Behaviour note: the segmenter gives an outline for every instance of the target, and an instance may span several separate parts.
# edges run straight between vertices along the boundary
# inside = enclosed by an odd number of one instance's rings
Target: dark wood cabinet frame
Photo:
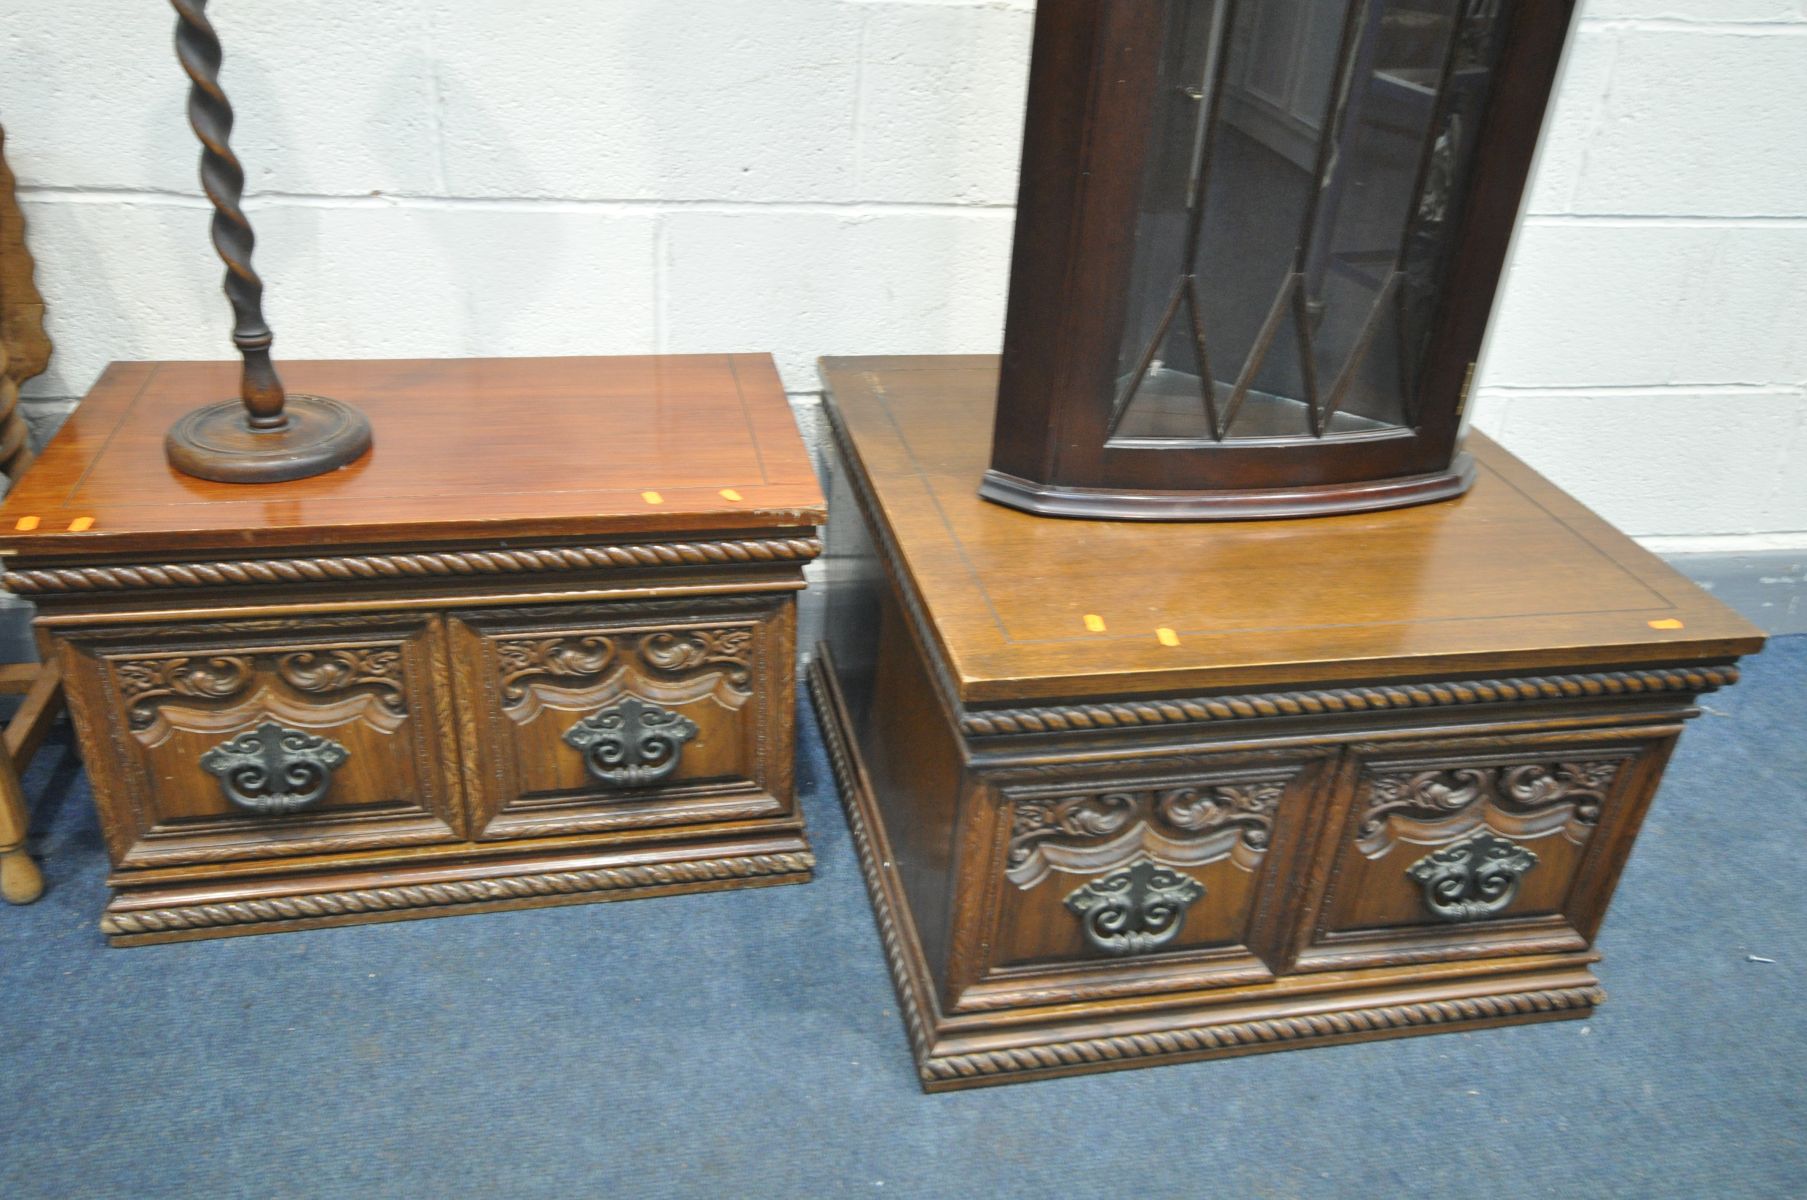
[[[1504,8],[1501,49],[1476,146],[1423,369],[1415,424],[1398,430],[1321,438],[1243,439],[1161,448],[1109,446],[1119,349],[1130,299],[1136,220],[1167,0],[1042,0],[1037,12],[1016,234],[992,458],[979,493],[1002,504],[1050,515],[1120,519],[1236,519],[1297,516],[1393,507],[1458,496],[1473,482],[1474,464],[1458,450],[1473,367],[1484,336],[1573,10],[1573,0],[1518,0]]]

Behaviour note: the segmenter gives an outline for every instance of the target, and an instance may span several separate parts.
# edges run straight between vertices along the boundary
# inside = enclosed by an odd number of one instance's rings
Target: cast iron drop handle
[[[199,760],[200,767],[216,777],[228,802],[259,815],[281,815],[302,811],[319,803],[329,790],[333,773],[349,759],[349,752],[338,742],[266,720],[253,729],[208,750]]]
[[[642,787],[662,780],[676,771],[685,744],[698,735],[698,726],[689,718],[631,695],[579,722],[564,734],[563,740],[583,754],[585,765],[593,778],[613,787]]]
[[[1521,878],[1540,861],[1533,851],[1484,830],[1433,852],[1406,868],[1408,877],[1421,886],[1425,907],[1438,919],[1449,922],[1479,920],[1494,916],[1510,907],[1517,895]]]
[[[1112,956],[1130,956],[1159,951],[1180,934],[1188,908],[1204,896],[1205,888],[1189,876],[1144,858],[1121,870],[1093,880],[1066,897],[1063,904],[1080,920],[1086,941],[1095,949]]]

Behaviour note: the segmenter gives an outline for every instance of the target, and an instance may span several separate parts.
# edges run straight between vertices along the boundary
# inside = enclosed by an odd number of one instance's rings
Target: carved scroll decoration
[[[143,735],[158,725],[162,704],[172,697],[222,702],[239,696],[257,680],[260,663],[270,669],[272,660],[255,654],[178,656],[118,660],[113,664],[118,685],[129,705],[128,718],[132,730]],[[369,694],[393,717],[407,714],[404,658],[400,649],[390,646],[288,652],[273,656],[273,673],[297,692],[324,698],[358,692]]]
[[[1006,876],[1020,888],[1036,887],[1054,869],[1078,873],[1115,871],[1140,856],[1173,866],[1202,866],[1228,856],[1243,870],[1255,870],[1269,846],[1275,814],[1285,787],[1285,779],[1186,784],[1142,789],[1116,789],[1052,796],[1017,796],[1012,801],[1010,844],[1006,852]]]
[[[284,654],[277,660],[277,672],[286,683],[304,693],[326,695],[362,689],[370,689],[385,707],[395,714],[405,714],[407,706],[403,684],[403,659],[400,651],[392,648],[354,648]]]
[[[389,644],[312,650],[213,655],[175,655],[111,660],[112,677],[126,704],[127,724],[136,740],[147,747],[159,744],[177,727],[194,732],[223,731],[269,720],[314,725],[334,725],[357,719],[391,733],[407,720],[406,659],[403,648]],[[196,631],[168,629],[170,635]]]
[[[651,672],[680,678],[712,665],[721,667],[732,685],[743,691],[749,687],[753,644],[753,630],[744,627],[676,632],[662,632],[646,635],[640,640],[639,653],[642,661]]]
[[[156,721],[158,701],[166,697],[177,696],[211,700],[230,699],[249,685],[255,675],[255,659],[250,655],[248,656],[171,657],[121,661],[115,665],[120,690],[131,704],[128,717],[133,730],[146,730]]]
[[[1362,815],[1355,835],[1360,850],[1370,858],[1379,858],[1400,839],[1429,843],[1452,841],[1484,825],[1507,837],[1536,837],[1560,829],[1573,844],[1584,845],[1599,820],[1603,805],[1626,759],[1550,762],[1381,771],[1368,776],[1362,784]]]
[[[509,718],[523,724],[535,719],[546,704],[569,708],[612,703],[623,695],[635,694],[650,702],[682,703],[712,695],[727,707],[740,708],[750,699],[756,632],[749,626],[698,629],[513,637],[495,642],[501,685],[501,707]]]
[[[1079,918],[1087,941],[1094,949],[1115,956],[1129,956],[1155,952],[1173,941],[1181,931],[1187,909],[1205,895],[1205,888],[1191,877],[1142,857],[1129,867],[1091,881],[1065,897],[1064,905]]]
[[[604,675],[617,660],[613,639],[601,636],[583,637],[553,637],[500,641],[496,646],[500,664],[504,708],[517,707],[527,702],[530,682],[543,678],[572,679],[596,678]]]

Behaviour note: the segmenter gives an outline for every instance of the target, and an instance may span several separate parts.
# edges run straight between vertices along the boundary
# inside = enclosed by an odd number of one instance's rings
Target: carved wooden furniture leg
[[[3,740],[5,755],[17,770],[30,762],[43,742],[51,724],[64,709],[64,694],[62,674],[54,662],[13,665],[3,669],[6,674],[0,680],[0,693],[24,694],[23,700],[4,730]]]
[[[27,815],[23,792],[17,771],[10,756],[0,754],[0,897],[13,904],[26,904],[37,900],[43,892],[43,880],[39,868],[26,851]]]
[[[63,708],[62,676],[55,665],[11,664],[0,668],[0,694],[24,693],[24,700],[4,731],[0,753],[0,896],[10,903],[23,904],[37,900],[44,890],[40,869],[24,849],[28,830],[27,811],[17,764],[28,763],[43,741],[50,724]]]

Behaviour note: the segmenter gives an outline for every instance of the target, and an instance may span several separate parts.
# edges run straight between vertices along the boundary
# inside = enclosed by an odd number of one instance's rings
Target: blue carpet
[[[1477,1032],[1151,1069],[930,1097],[919,1093],[852,850],[813,723],[806,726],[800,779],[821,867],[808,886],[109,951],[94,926],[105,897],[103,854],[84,777],[60,743],[41,754],[28,777],[51,891],[37,906],[0,912],[0,1197],[166,1197],[710,1196],[1197,1197],[1799,1196],[1807,1193],[1807,1014],[1807,863],[1807,638],[1781,639],[1688,730],[1601,937],[1609,1002],[1592,1021]]]

